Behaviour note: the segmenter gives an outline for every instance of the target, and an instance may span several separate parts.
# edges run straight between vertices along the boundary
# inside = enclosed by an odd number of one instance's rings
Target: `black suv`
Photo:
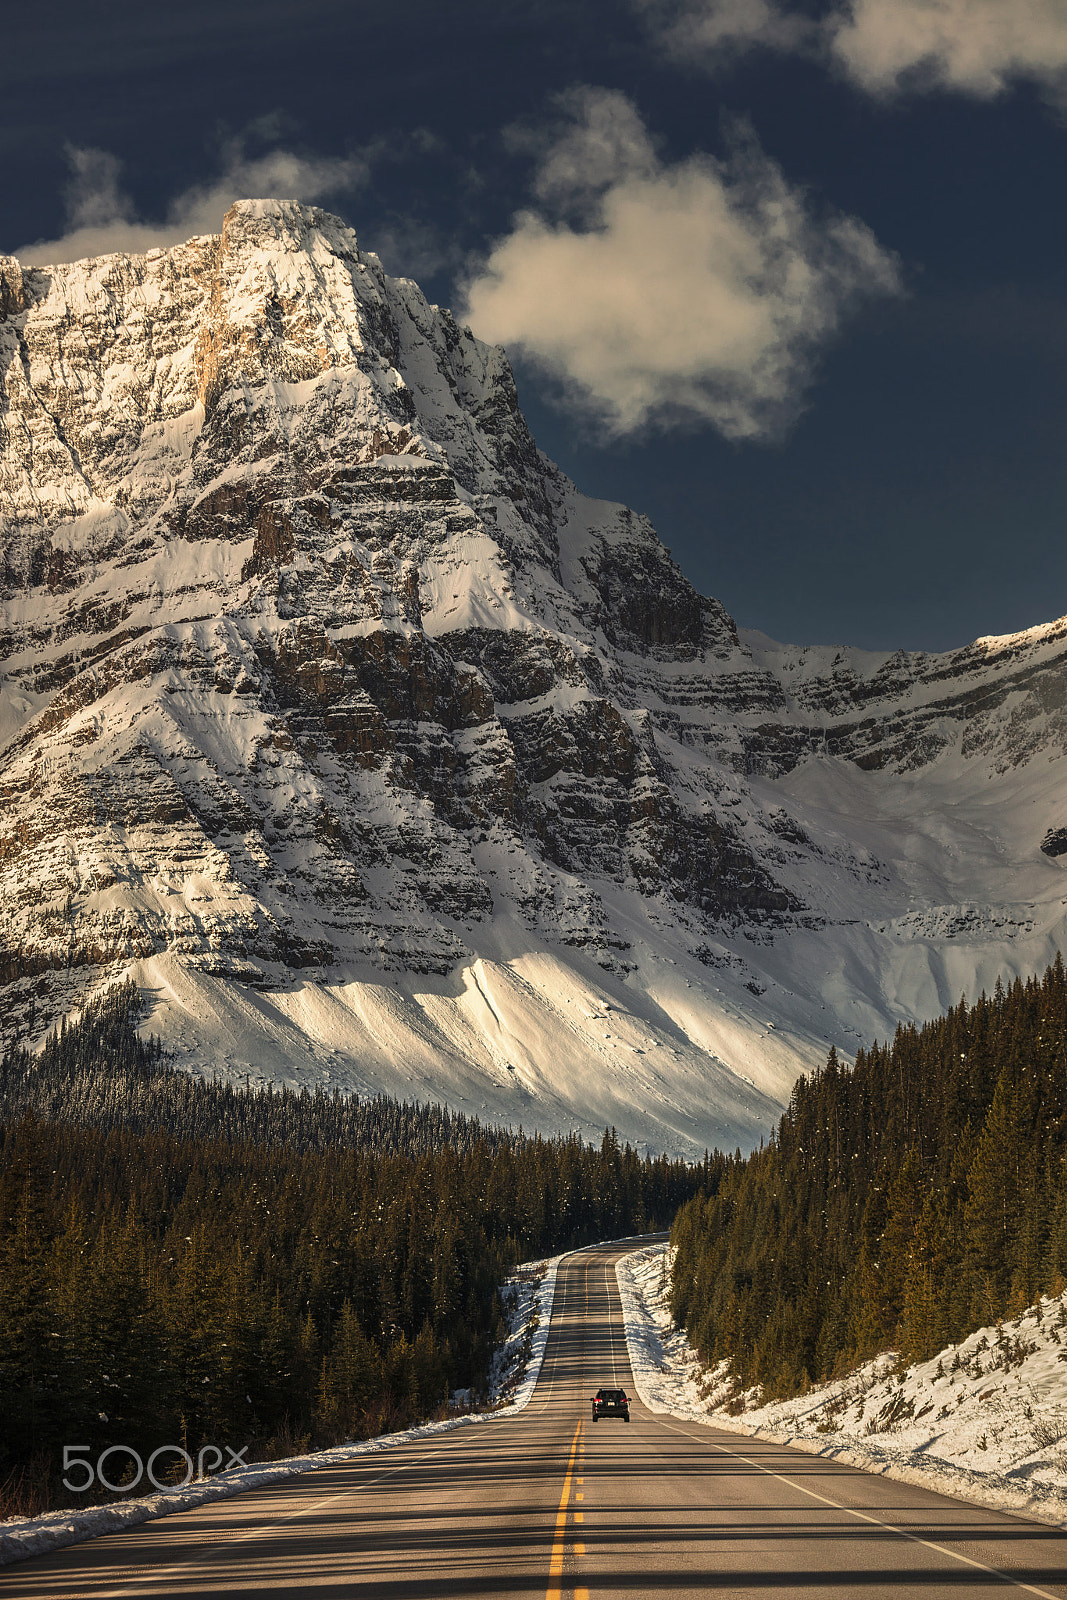
[[[629,1410],[629,1399],[622,1389],[602,1389],[598,1390],[592,1401],[592,1419],[595,1423],[601,1416],[612,1415],[622,1416],[627,1423],[630,1419]]]

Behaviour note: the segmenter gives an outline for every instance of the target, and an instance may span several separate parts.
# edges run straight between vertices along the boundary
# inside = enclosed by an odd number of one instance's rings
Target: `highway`
[[[543,1600],[661,1596],[804,1596],[806,1600],[924,1596],[941,1590],[954,1600],[1031,1595],[1067,1600],[1067,1534],[799,1452],[649,1412],[634,1398],[631,1423],[611,1417],[592,1423],[589,1401],[598,1386],[621,1386],[634,1397],[613,1264],[632,1244],[582,1250],[561,1265],[543,1370],[532,1403],[517,1416],[462,1428],[149,1523],[0,1570],[2,1600],[109,1600],[113,1597],[360,1596],[360,1600],[527,1596]]]

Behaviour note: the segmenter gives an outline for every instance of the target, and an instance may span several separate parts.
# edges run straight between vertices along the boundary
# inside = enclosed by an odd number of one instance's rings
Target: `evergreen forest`
[[[160,1444],[244,1448],[250,1461],[372,1435],[441,1414],[456,1388],[483,1389],[503,1314],[499,1288],[515,1263],[603,1238],[665,1226],[701,1181],[702,1168],[639,1157],[608,1131],[598,1149],[572,1137],[549,1140],[489,1129],[439,1109],[220,1085],[177,1074],[136,1031],[136,990],[117,990],[52,1038],[38,1058],[12,1048],[0,1064],[0,1484],[6,1484],[7,1513],[87,1502],[60,1489],[63,1445],[84,1445],[92,1459],[111,1444],[131,1445],[145,1459]]]
[[[75,1026],[64,1025],[49,1037],[39,1055],[15,1046],[0,1057],[0,1114],[10,1122],[31,1109],[44,1121],[135,1132],[167,1132],[187,1138],[282,1144],[299,1151],[368,1146],[383,1154],[424,1155],[447,1146],[463,1153],[480,1144],[494,1152],[517,1140],[510,1131],[489,1127],[439,1106],[399,1102],[384,1095],[365,1100],[320,1089],[294,1091],[284,1086],[243,1087],[174,1070],[164,1056],[158,1038],[142,1039],[135,1030],[142,1006],[139,992],[131,982],[114,986],[89,1006]]]
[[[904,1362],[926,1358],[978,1328],[1025,1309],[1043,1292],[1060,1293],[1067,1279],[1067,974],[1059,956],[1044,977],[1014,983],[921,1027],[900,1027],[891,1043],[859,1052],[853,1069],[844,1068],[832,1050],[823,1070],[798,1082],[771,1142],[749,1157],[714,1155],[703,1191],[685,1204],[673,1227],[672,1312],[708,1365],[726,1361],[741,1391],[759,1384],[766,1398],[791,1395],[840,1373],[876,1351],[895,1347]]]

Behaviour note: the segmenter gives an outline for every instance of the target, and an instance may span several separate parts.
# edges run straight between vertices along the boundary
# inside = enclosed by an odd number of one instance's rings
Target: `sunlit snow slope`
[[[641,516],[584,496],[533,446],[502,351],[483,346],[407,281],[390,279],[338,219],[288,202],[237,204],[220,234],[168,251],[37,269],[0,257],[0,977],[4,1034],[40,1032],[102,984],[130,971],[147,996],[146,1022],[190,1069],[429,1098],[536,1129],[616,1130],[641,1146],[680,1152],[759,1141],[800,1070],[1012,973],[1039,969],[1061,943],[1067,815],[1061,775],[1067,621],[936,657],[792,649],[738,631],[719,602],[696,595]]]

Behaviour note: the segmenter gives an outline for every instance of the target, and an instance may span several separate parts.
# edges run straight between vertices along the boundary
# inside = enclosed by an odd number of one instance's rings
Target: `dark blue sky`
[[[718,61],[668,53],[649,10],[627,3],[415,3],[178,4],[166,10],[122,0],[46,4],[8,16],[0,72],[0,250],[63,237],[77,221],[98,220],[103,198],[71,193],[70,147],[109,153],[127,220],[158,224],[195,188],[213,192],[283,149],[317,177],[315,200],[341,212],[390,269],[415,275],[430,297],[448,305],[520,209],[536,202],[531,191],[559,110],[553,97],[576,86],[621,93],[656,144],[660,175],[697,155],[724,159],[739,117],[819,227],[841,213],[864,224],[897,271],[901,293],[863,295],[809,346],[784,419],[763,440],[728,440],[702,416],[652,412],[629,433],[610,435],[585,408],[559,409],[558,387],[516,349],[521,398],[539,443],[585,487],[646,511],[694,583],[720,598],[741,622],[787,640],[938,649],[1053,618],[1067,610],[1065,423],[1067,419],[1066,124],[1040,75],[1021,70],[998,92],[980,96],[946,79],[917,93],[873,94],[812,51],[740,50]],[[682,322],[699,323],[705,310],[653,275],[648,286]],[[912,0],[873,0],[893,12]]]

